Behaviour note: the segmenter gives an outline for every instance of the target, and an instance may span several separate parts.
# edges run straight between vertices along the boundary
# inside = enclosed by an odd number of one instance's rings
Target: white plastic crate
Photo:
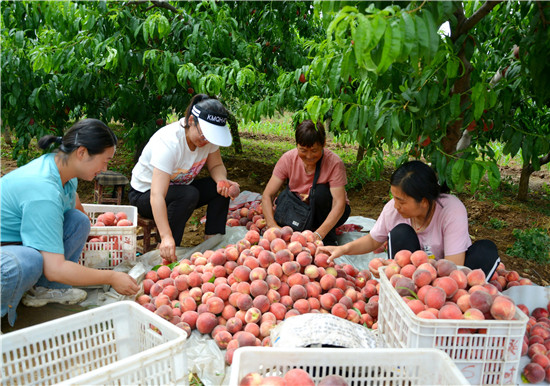
[[[91,268],[102,269],[112,269],[124,261],[134,261],[136,258],[137,236],[137,226],[138,216],[136,206],[121,205],[83,204],[84,209],[94,223],[99,215],[108,212],[118,213],[119,212],[124,212],[133,225],[131,226],[119,226],[91,227],[90,236],[95,237],[106,236],[108,241],[96,242],[86,242],[79,263]]]
[[[456,367],[447,354],[439,350],[433,349],[388,349],[384,348],[366,349],[338,348],[285,348],[263,347],[242,347],[235,351],[232,364],[229,385],[237,386],[242,378],[250,372],[256,372],[263,376],[282,376],[288,371],[295,368],[301,368],[309,374],[316,384],[324,377],[331,375],[338,375],[343,377],[350,386],[390,384],[395,385],[465,385],[469,384],[462,374]]]
[[[397,292],[392,286],[381,267],[380,271],[380,287],[378,317],[378,329],[380,335],[387,346],[393,348],[434,348],[442,350],[447,353],[468,381],[472,384],[515,384],[519,367],[523,337],[525,332],[528,319],[525,314],[518,310],[513,320],[464,320],[424,319],[416,316]]]
[[[184,348],[186,332],[132,301],[121,301],[12,332],[0,336],[2,352],[2,385],[87,384],[157,385],[174,384],[188,384],[187,360]]]

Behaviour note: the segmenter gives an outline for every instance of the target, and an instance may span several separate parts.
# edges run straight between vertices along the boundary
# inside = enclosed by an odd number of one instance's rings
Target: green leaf
[[[337,102],[334,108],[332,115],[332,121],[331,126],[333,129],[337,129],[339,127],[342,117],[344,106],[342,103]]]
[[[481,180],[483,174],[481,172],[480,168],[476,163],[472,163],[470,167],[470,191],[473,195],[475,193],[478,187]]]
[[[425,57],[430,55],[430,47],[429,36],[425,20],[421,17],[417,16],[415,19],[416,29],[416,33],[418,44],[419,57]]]
[[[358,65],[362,67],[364,65],[363,60],[363,55],[366,53],[367,49],[370,45],[370,41],[372,38],[372,30],[369,22],[365,16],[361,14],[358,14],[356,20],[357,25],[352,31],[352,38],[354,41],[354,46],[353,46],[357,60]]]
[[[488,175],[489,183],[492,189],[494,190],[498,189],[498,187],[500,183],[501,175],[500,177],[500,172],[498,167],[499,166],[494,163],[491,162],[487,164],[488,168],[486,168],[487,170]]]
[[[447,77],[451,79],[456,77],[458,73],[459,65],[460,63],[452,57],[447,61],[446,69]]]
[[[426,58],[429,63],[435,56],[438,51],[441,38],[438,32],[438,28],[435,23],[434,19],[430,11],[426,9],[423,9],[422,16],[426,23],[426,27],[428,35],[429,48],[428,52],[429,56]]]
[[[457,159],[452,166],[451,180],[457,189],[460,187],[458,185],[461,179],[462,173],[463,175],[464,160],[462,159]]]
[[[400,59],[404,60],[408,57],[411,52],[413,48],[417,43],[416,32],[414,21],[411,17],[408,12],[405,11],[401,13],[400,25],[401,33],[403,37],[401,55]]]
[[[381,59],[377,68],[377,73],[380,74],[384,73],[393,63],[400,55],[403,42],[403,37],[401,31],[399,27],[398,22],[396,22],[389,25],[385,32],[384,43]]]
[[[460,95],[458,94],[453,94],[451,98],[450,105],[450,112],[452,117],[457,117],[459,116],[461,112],[460,103]]]

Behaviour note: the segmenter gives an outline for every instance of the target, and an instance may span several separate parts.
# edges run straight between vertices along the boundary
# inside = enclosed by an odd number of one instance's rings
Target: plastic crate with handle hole
[[[284,376],[288,370],[299,368],[306,371],[317,385],[325,377],[331,375],[338,375],[344,378],[349,385],[469,385],[467,381],[451,360],[448,355],[437,349],[402,349],[372,348],[364,349],[342,348],[285,348],[263,347],[243,347],[236,350],[233,357],[229,385],[237,386],[248,373],[256,372],[263,376]]]
[[[415,315],[391,284],[384,272],[383,266],[379,269],[380,277],[380,285],[378,319],[378,329],[380,336],[388,347],[397,348],[433,348],[442,350],[448,354],[465,377],[472,384],[515,384],[518,371],[523,339],[528,319],[523,312],[517,310],[513,320],[480,320],[424,319]]]
[[[0,345],[2,349],[2,385],[91,384],[153,385],[184,384],[188,383],[187,360],[184,348],[187,336],[184,331],[133,301],[120,301],[8,333],[0,336]]]
[[[138,216],[136,206],[123,205],[83,204],[84,209],[92,221],[92,225],[96,223],[98,216],[106,212],[112,212],[116,214],[119,212],[123,212],[127,215],[127,219],[133,224],[130,226],[92,226],[90,230],[89,238],[84,247],[80,258],[79,263],[88,267],[98,269],[114,269],[116,266],[125,261],[135,261],[136,257],[137,239],[137,226]],[[90,241],[93,237],[94,241]]]

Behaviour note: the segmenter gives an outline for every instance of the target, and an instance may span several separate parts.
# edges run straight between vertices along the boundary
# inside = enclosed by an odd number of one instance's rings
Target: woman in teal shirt
[[[90,220],[84,211],[77,194],[77,178],[90,181],[99,173],[107,169],[108,163],[114,155],[117,142],[116,136],[107,125],[97,119],[84,119],[74,124],[63,137],[47,136],[41,138],[38,143],[41,148],[46,149],[53,143],[59,144],[59,149],[54,153],[46,154],[11,172],[0,179],[0,189],[2,196],[0,211],[0,230],[1,316],[8,314],[9,323],[13,325],[16,318],[16,309],[22,298],[25,305],[37,307],[52,302],[74,304],[86,299],[86,292],[72,287],[102,284],[109,284],[118,292],[124,295],[135,294],[139,288],[135,280],[125,273],[106,270],[98,270],[79,265],[78,261],[90,231]]]

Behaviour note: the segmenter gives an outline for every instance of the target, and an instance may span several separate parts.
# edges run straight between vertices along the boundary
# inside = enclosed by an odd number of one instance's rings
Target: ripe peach
[[[348,309],[344,304],[340,303],[335,303],[337,304],[334,304],[330,311],[331,311],[331,314],[339,317],[345,319],[347,319],[348,313],[347,314]]]
[[[310,279],[316,279],[321,275],[317,266],[313,264],[308,264],[310,265],[305,266],[304,270],[304,274]]]
[[[245,316],[245,322],[248,323],[256,323],[260,320],[261,316],[261,312],[258,308],[254,307],[251,307],[246,311]]]
[[[457,267],[455,263],[449,260],[443,259],[441,259],[436,261],[435,265],[436,271],[437,269],[438,276],[442,277],[445,276],[449,276],[451,272],[456,271]]]
[[[331,293],[325,293],[320,296],[319,300],[320,300],[321,307],[326,310],[330,310],[337,302],[337,300],[336,296]]]
[[[276,254],[278,251],[286,249],[286,242],[281,238],[274,238],[270,243],[270,250]],[[264,236],[265,238],[265,233]]]
[[[239,283],[237,283],[236,291],[241,293],[244,294],[250,294],[250,283],[246,281],[242,281]]]
[[[384,272],[388,279],[389,279],[394,275],[399,274],[400,270],[400,268],[398,264],[396,263],[391,263],[385,267]]]
[[[287,245],[287,249],[295,256],[302,252],[303,247],[301,243],[297,241],[292,241]]]
[[[483,285],[486,281],[486,277],[484,271],[480,269],[474,269],[469,274],[468,272],[467,277],[468,285],[471,287],[475,285]]]
[[[309,303],[307,299],[303,298],[304,299],[297,299],[294,303],[293,307],[301,314],[309,313],[309,312],[311,308]]]
[[[333,276],[329,274],[327,275],[322,276],[319,282],[323,290],[328,291],[329,289],[334,287],[336,283],[336,278]]]
[[[462,312],[458,306],[456,304],[452,303],[448,303],[441,307],[439,311],[438,318],[441,319],[462,319],[464,318]]]
[[[408,264],[404,266],[403,266],[400,271],[400,274],[404,276],[412,279],[413,275],[417,268],[412,264]]]
[[[428,262],[426,263],[419,264],[421,265],[417,267],[418,270],[423,269],[428,271],[431,275],[432,281],[436,279],[437,275],[437,271],[432,263]]]
[[[287,261],[282,263],[282,269],[284,274],[288,276],[300,271],[300,265],[295,261]]]
[[[415,285],[420,288],[425,286],[431,283],[433,279],[431,274],[429,270],[417,268],[412,277],[412,279]]]
[[[379,304],[377,300],[371,300],[375,298],[371,298],[367,304],[366,305],[365,309],[366,311],[372,318],[377,319],[378,316],[378,312]]]
[[[458,284],[451,277],[447,276],[440,276],[442,277],[437,277],[433,282],[432,284],[433,286],[442,288],[445,292],[447,296],[448,299],[452,298],[458,289]]]
[[[336,298],[338,302],[344,295],[344,291],[342,289],[334,287],[334,288],[329,289],[328,292],[329,293],[333,294]]]
[[[484,320],[485,318],[484,313],[483,313],[479,310],[475,308],[470,308],[466,310],[463,315],[465,320]]]
[[[281,303],[272,303],[270,307],[270,312],[274,314],[277,320],[283,320],[285,314],[288,308]]]
[[[249,280],[251,269],[248,267],[243,265],[239,265],[233,270],[232,274],[236,281],[239,282],[243,282],[243,281],[247,282]]]
[[[428,262],[429,258],[425,251],[421,250],[416,250],[418,251],[415,251],[411,254],[410,259],[411,263],[418,267],[422,264]]]
[[[253,306],[253,301],[250,295],[246,294],[240,294],[240,295],[237,299],[237,308],[240,310],[246,311]]]
[[[235,316],[230,318],[229,318],[226,323],[226,327],[228,332],[232,334],[234,334],[242,330],[243,324],[242,320],[239,317]]]
[[[220,298],[216,296],[210,296],[206,301],[207,308],[208,312],[210,312],[217,315],[217,314],[221,314],[225,306],[224,302],[225,301]]]
[[[269,250],[263,250],[261,251],[260,251],[257,257],[258,259],[259,266],[267,269],[270,265],[271,264],[275,262],[275,254]]]
[[[282,281],[288,279],[284,275],[281,279],[281,285],[279,289],[277,290],[280,295],[283,296],[288,295],[290,290],[290,287],[286,281]]]
[[[295,285],[290,288],[289,295],[292,299],[294,302],[299,299],[303,299],[307,298],[307,291],[304,286],[300,285]]]
[[[314,264],[319,267],[327,268],[329,265],[328,259],[329,257],[327,254],[323,253],[317,253],[315,256],[314,260]]]
[[[417,299],[410,300],[407,304],[412,311],[416,314],[417,314],[422,311],[425,310],[425,306],[423,302]]]
[[[399,266],[402,267],[407,266],[405,265],[411,264],[411,259],[412,252],[408,250],[400,250],[394,255],[394,259]]]
[[[245,235],[245,239],[252,245],[258,244],[258,243],[260,239],[260,233],[254,230],[249,230]]]
[[[377,295],[377,289],[375,285],[371,283],[367,283],[361,290],[361,294],[367,299],[371,298],[373,296]]]
[[[287,249],[285,248],[279,250],[275,252],[275,262],[281,265],[281,266],[286,262],[294,261],[293,260],[293,256],[291,252]]]
[[[537,363],[535,363],[531,362],[526,365],[523,370],[523,374],[529,383],[534,384],[541,382],[545,379],[545,374],[546,376],[545,369],[544,369]]]
[[[260,336],[262,337],[266,337],[270,335],[272,329],[276,326],[276,322],[269,320],[267,320],[260,323]],[[284,320],[285,316],[283,316],[283,319],[280,320]],[[287,310],[286,312],[285,310],[285,315],[286,315]]]
[[[269,286],[265,280],[253,280],[250,284],[250,294],[253,298],[259,295],[266,295],[269,289]]]
[[[315,386],[315,383],[311,377],[306,371],[301,369],[296,368],[290,370],[286,372],[283,378],[287,385]]]
[[[269,311],[270,305],[271,303],[269,299],[266,295],[259,295],[253,298],[253,307],[258,308],[262,314],[265,312]]]
[[[416,288],[415,289],[415,284],[412,279],[411,279],[407,277],[403,276],[397,280],[395,284],[395,288],[399,295],[402,296],[410,296],[414,294],[415,294]]]
[[[166,266],[167,265],[163,265],[158,268],[157,272],[159,279],[164,279],[170,277],[171,271],[170,267]]]
[[[470,304],[470,294],[464,294],[458,298],[456,302],[458,306],[461,310],[463,312],[465,312],[472,307]]]
[[[544,344],[539,343],[536,343],[529,345],[527,355],[531,358],[538,354],[545,355],[546,357],[547,351],[547,350]]]
[[[221,316],[227,320],[228,320],[233,317],[234,317],[237,311],[235,307],[234,306],[230,304],[226,304],[222,312]]]
[[[423,310],[418,313],[417,316],[424,319],[437,319],[437,317],[431,312],[427,310]]]
[[[311,264],[313,260],[313,258],[310,252],[308,251],[302,251],[297,254],[295,259],[298,264],[302,267],[305,267]]]
[[[499,320],[510,320],[514,318],[516,308],[514,302],[509,298],[503,295],[498,295],[494,298],[490,309],[490,313],[494,319]]]
[[[383,259],[381,258],[373,258],[373,259],[369,261],[368,266],[370,272],[371,272],[373,276],[377,278],[379,277],[379,273],[378,271],[379,267],[383,266],[384,264]]]
[[[432,287],[427,290],[425,296],[424,301],[426,305],[430,308],[441,309],[445,303],[446,299],[446,294],[444,290],[438,287]]]

